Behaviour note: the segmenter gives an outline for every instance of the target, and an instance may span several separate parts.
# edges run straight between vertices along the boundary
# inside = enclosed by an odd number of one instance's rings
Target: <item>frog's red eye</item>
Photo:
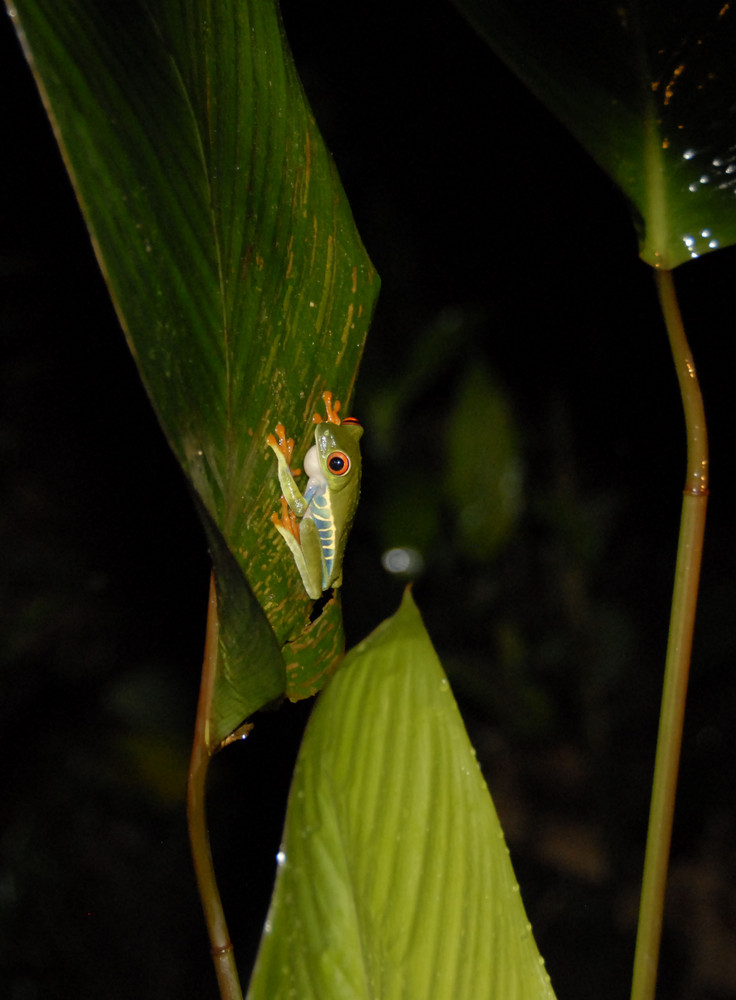
[[[339,451],[334,451],[327,458],[326,465],[330,472],[338,476],[342,476],[346,474],[350,467],[350,461],[347,455],[343,452]]]
[[[357,418],[353,417],[346,417],[342,419],[342,424],[351,424],[355,425],[360,426],[360,422]]]

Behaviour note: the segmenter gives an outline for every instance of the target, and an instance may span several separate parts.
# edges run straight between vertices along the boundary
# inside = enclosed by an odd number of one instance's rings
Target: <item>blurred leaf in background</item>
[[[514,423],[509,402],[500,387],[494,383],[484,365],[470,365],[456,391],[456,396],[446,416],[445,461],[444,491],[454,506],[459,547],[462,554],[482,562],[495,556],[512,531],[522,503],[521,470],[518,435]]]

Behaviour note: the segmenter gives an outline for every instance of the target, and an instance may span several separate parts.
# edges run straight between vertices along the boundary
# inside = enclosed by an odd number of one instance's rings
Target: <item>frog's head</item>
[[[359,441],[364,429],[355,418],[345,418],[339,425],[331,422],[319,423],[315,428],[315,446],[309,449],[304,460],[304,471],[311,478],[318,478],[326,482],[330,491],[339,492],[350,484],[356,485],[360,481],[361,461]]]

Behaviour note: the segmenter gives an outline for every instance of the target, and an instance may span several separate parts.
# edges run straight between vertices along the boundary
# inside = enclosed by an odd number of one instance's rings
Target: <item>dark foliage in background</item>
[[[433,1],[417,20],[392,5],[283,5],[299,69],[384,287],[353,407],[367,424],[363,499],[346,560],[344,604],[349,639],[355,642],[397,607],[403,583],[383,571],[380,556],[389,545],[413,544],[425,558],[415,596],[457,691],[507,834],[537,939],[560,998],[627,995],[684,463],[680,404],[648,267],[640,263],[626,207],[612,186],[554,121],[496,61],[449,5]],[[216,995],[186,842],[184,786],[204,632],[209,567],[205,544],[180,473],[169,454],[120,333],[44,113],[8,23],[0,34],[3,101],[0,434],[2,453],[1,525],[3,818],[0,836],[0,991],[13,999]],[[736,601],[732,466],[733,249],[678,269],[682,305],[703,384],[712,442],[713,484],[660,985],[662,996],[711,1000],[736,994],[735,821],[729,775],[734,746],[734,640],[729,618]],[[265,913],[291,768],[308,705],[262,716],[250,740],[225,753],[215,766],[211,824],[216,860],[244,980]],[[507,441],[519,481],[518,502],[488,558],[478,558],[463,526],[460,492],[489,505],[477,473],[498,455],[497,441]],[[458,413],[471,384],[479,385],[477,423]],[[513,422],[508,434],[486,420],[499,398]]]

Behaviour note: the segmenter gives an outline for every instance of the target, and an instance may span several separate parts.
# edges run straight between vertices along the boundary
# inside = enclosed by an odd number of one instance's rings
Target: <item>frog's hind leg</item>
[[[312,518],[304,518],[300,523],[288,510],[287,503],[282,501],[282,518],[274,514],[272,518],[274,525],[288,545],[308,596],[315,600],[321,597],[323,576],[321,547],[317,530]]]

